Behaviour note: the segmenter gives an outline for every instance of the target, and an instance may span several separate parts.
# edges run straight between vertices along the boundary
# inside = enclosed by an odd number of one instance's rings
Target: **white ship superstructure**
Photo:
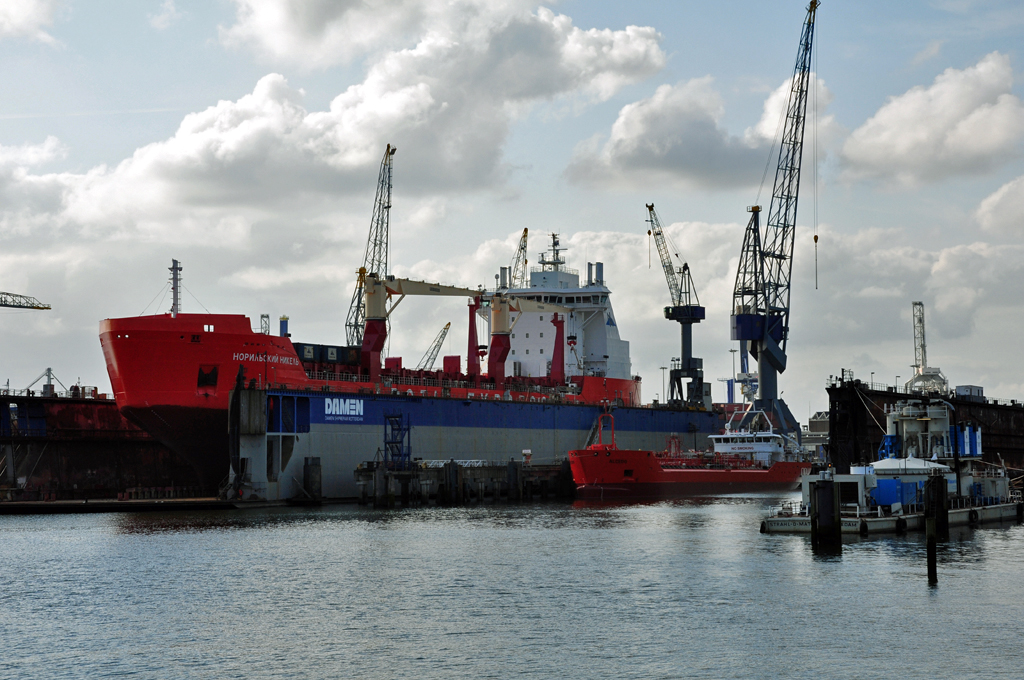
[[[540,256],[539,265],[531,268],[528,288],[511,288],[506,291],[513,297],[559,306],[566,310],[559,315],[564,319],[563,350],[566,376],[590,375],[611,378],[628,379],[632,378],[629,342],[621,339],[610,299],[611,292],[604,281],[602,262],[588,263],[586,282],[581,286],[579,271],[566,266],[557,234],[551,234],[551,251]],[[514,328],[511,333],[511,350],[506,361],[506,375],[530,377],[541,377],[549,375],[556,334],[551,313],[525,313],[513,315]]]

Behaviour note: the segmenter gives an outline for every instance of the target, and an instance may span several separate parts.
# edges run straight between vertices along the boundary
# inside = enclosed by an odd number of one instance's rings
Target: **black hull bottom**
[[[166,446],[177,453],[193,467],[199,478],[204,494],[215,495],[229,474],[229,460],[228,415],[227,410],[204,409],[174,406],[155,407],[122,409],[122,413],[130,420],[148,432]]]

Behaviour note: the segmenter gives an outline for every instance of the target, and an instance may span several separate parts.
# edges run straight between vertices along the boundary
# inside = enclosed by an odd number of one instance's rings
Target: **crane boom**
[[[682,304],[681,299],[681,290],[680,281],[671,259],[671,254],[658,216],[653,204],[645,204],[649,212],[650,233],[654,238],[669,289],[672,304],[677,306]]]
[[[366,314],[364,295],[366,274],[373,274],[380,278],[385,278],[390,274],[388,261],[389,249],[389,225],[392,189],[392,159],[397,149],[388,144],[380,166],[378,181],[372,218],[362,266],[359,271],[346,321],[346,335],[348,346],[362,345]]]
[[[786,348],[789,332],[792,264],[800,179],[814,27],[818,0],[811,0],[803,27],[788,99],[771,202],[763,233],[760,224],[760,205],[749,208],[752,214],[745,233],[734,290],[734,305],[731,321],[731,339],[740,341],[744,361],[747,350],[758,361],[758,394],[754,408],[777,415],[782,431],[799,430],[789,410],[778,397],[777,374],[786,370]]]
[[[452,323],[448,322],[441,330],[415,369],[429,371],[431,371]]]
[[[47,310],[52,309],[50,305],[41,303],[35,298],[27,296],[4,292],[0,292],[0,307],[13,308],[18,308],[42,310]]]

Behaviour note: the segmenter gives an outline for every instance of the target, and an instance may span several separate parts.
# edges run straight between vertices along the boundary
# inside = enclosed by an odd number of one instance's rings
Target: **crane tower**
[[[386,279],[389,274],[389,225],[392,189],[392,159],[397,149],[388,144],[380,166],[378,182],[371,224],[362,266],[358,271],[358,276],[346,321],[346,336],[348,346],[362,345],[366,316],[364,293],[366,274],[372,274],[381,279]]]
[[[786,348],[789,332],[791,280],[797,209],[815,16],[819,1],[811,0],[803,26],[794,73],[791,82],[771,202],[764,231],[760,227],[760,206],[750,207],[751,217],[746,230],[734,290],[734,307],[731,319],[731,338],[740,341],[742,354],[750,353],[758,363],[758,390],[753,411],[761,410],[773,416],[782,432],[801,432],[798,424],[778,392],[778,373],[785,371],[787,361]]]
[[[677,270],[672,261],[672,256],[660,221],[653,204],[646,204],[649,214],[650,234],[655,240],[670,293],[672,304],[664,308],[665,318],[679,322],[681,329],[681,355],[679,365],[671,367],[668,403],[683,403],[682,378],[689,378],[688,391],[685,400],[688,406],[704,407],[703,359],[692,357],[692,326],[705,318],[705,308],[700,306],[687,262]]]
[[[912,309],[915,349],[915,364],[911,366],[914,370],[914,376],[904,384],[907,392],[919,391],[927,393],[936,392],[942,394],[948,393],[948,381],[939,368],[928,367],[925,337],[925,318],[923,301],[913,301]]]

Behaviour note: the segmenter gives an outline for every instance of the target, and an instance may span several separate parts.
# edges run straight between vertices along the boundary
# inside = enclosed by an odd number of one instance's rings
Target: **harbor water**
[[[1019,612],[1024,596],[1024,527],[1014,524],[959,531],[938,550],[938,586],[928,586],[923,535],[847,540],[840,555],[815,555],[808,536],[759,534],[760,517],[779,495],[742,498],[706,498],[657,504],[608,506],[552,503],[376,511],[351,506],[240,511],[0,517],[0,677],[280,678],[337,677],[492,678],[1019,677],[1024,663]]]

